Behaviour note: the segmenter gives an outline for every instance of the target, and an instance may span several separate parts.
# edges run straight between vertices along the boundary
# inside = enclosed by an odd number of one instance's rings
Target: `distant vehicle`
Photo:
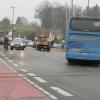
[[[36,43],[36,50],[42,50],[42,49],[46,51],[50,51],[50,45],[48,39],[48,37],[41,35],[43,36],[38,36],[38,39]]]
[[[3,45],[4,43],[4,37],[0,37],[0,45]]]
[[[58,47],[58,44],[57,43],[53,43],[53,47],[56,48]]]
[[[14,38],[12,42],[11,41],[11,45],[10,49],[13,50],[15,48],[16,49],[20,49],[24,50],[25,46],[25,43],[23,39],[21,38]]]
[[[66,47],[66,59],[67,59],[69,63],[74,61],[78,61],[77,60],[79,61],[81,60],[88,61],[92,61],[99,62],[100,60],[100,18],[83,17],[70,17],[68,23],[67,35],[66,38],[67,36]]]
[[[26,40],[24,38],[23,40],[24,44],[23,44],[26,49],[27,46],[28,45]]]
[[[35,45],[34,47],[34,43],[31,39],[30,41],[29,39],[28,44],[29,47],[33,47],[34,49]]]

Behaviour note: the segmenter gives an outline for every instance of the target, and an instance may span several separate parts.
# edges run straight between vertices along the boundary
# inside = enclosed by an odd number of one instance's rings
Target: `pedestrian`
[[[9,40],[7,36],[5,36],[4,39],[4,46],[5,52],[9,50],[8,49]]]

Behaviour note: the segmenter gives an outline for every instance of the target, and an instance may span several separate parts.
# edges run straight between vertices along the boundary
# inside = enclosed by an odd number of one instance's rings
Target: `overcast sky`
[[[34,19],[33,20],[35,9],[42,1],[45,1],[43,0],[0,0],[0,20],[2,20],[2,18],[7,17],[11,19],[12,17],[12,10],[11,6],[15,6],[16,7],[15,10],[15,14],[14,12],[15,16],[14,19],[15,21],[18,16],[23,16],[27,18],[29,22],[33,21]],[[88,0],[73,0],[75,2],[73,3],[81,6],[86,7],[87,5]],[[70,5],[70,1],[72,0],[48,0],[48,1],[52,2],[56,1],[59,2],[64,5],[66,2]],[[96,4],[98,4],[100,7],[100,0],[90,0],[90,6],[92,6]]]

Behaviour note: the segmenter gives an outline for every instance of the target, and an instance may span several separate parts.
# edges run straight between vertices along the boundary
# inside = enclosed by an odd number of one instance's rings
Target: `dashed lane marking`
[[[45,94],[50,95],[50,93],[48,91],[44,90],[42,90]]]
[[[12,64],[17,67],[19,66],[19,65],[15,63]]]
[[[42,83],[46,83],[48,82],[43,79],[39,77],[33,77],[33,78]]]
[[[54,100],[58,100],[58,98],[50,94],[51,95],[47,95]]]
[[[47,95],[53,100],[57,100],[59,99],[47,91],[36,84],[27,78],[25,77],[23,77],[26,81],[33,85],[41,91]]]
[[[93,71],[95,71],[97,70],[90,68],[86,68]]]
[[[24,75],[22,74],[17,74],[21,77],[24,77]]]
[[[7,60],[12,63],[14,62],[12,60]]]
[[[30,77],[36,76],[38,76],[33,73],[27,73],[27,75],[32,76]]]
[[[75,96],[67,92],[62,89],[61,89],[58,87],[50,87],[51,89],[56,91],[60,94],[64,96]]]
[[[1,61],[9,68],[16,73],[18,72],[16,71],[12,68],[4,61],[0,58]]]
[[[25,69],[19,69],[23,72],[29,72]]]

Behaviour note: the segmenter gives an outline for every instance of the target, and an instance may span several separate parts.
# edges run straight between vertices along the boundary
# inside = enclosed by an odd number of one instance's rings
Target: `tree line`
[[[53,4],[48,1],[45,1],[43,2],[36,8],[35,13],[35,17],[39,19],[40,19],[41,23],[41,27],[50,28],[61,29],[62,33],[65,34],[66,30],[66,17],[67,19],[70,15],[71,17],[73,13],[74,16],[87,16],[96,17],[100,17],[100,8],[97,4],[94,6],[89,8],[87,7],[83,9],[81,6],[74,5],[73,8],[73,9],[69,6],[65,4],[66,5],[60,5],[62,4],[58,3]]]
[[[89,8],[87,7],[83,9],[81,6],[74,5],[73,7],[73,11],[71,7],[65,4],[66,5],[61,5],[61,4],[57,2],[55,3],[50,3],[50,2],[46,0],[47,1],[43,1],[40,5],[39,4],[35,10],[35,12],[34,17],[40,20],[41,26],[43,28],[47,28],[60,29],[64,35],[66,31],[66,15],[68,19],[69,16],[72,16],[72,14],[75,16],[87,16],[96,17],[100,17],[100,8],[97,4],[94,6]],[[15,25],[14,23],[15,27],[18,26],[16,29],[22,32],[22,30],[27,31],[31,30],[29,29],[31,28],[26,28],[27,27],[27,25],[35,27],[39,27],[38,24],[38,22],[31,22],[33,23],[29,24],[26,18],[24,17],[18,17],[16,20]],[[3,18],[0,22],[0,31],[4,30],[7,31],[11,30],[12,26],[12,20],[11,22],[9,18]],[[23,27],[21,26],[26,26],[25,28]],[[67,15],[66,13],[67,11]],[[26,30],[24,29],[28,29]]]

